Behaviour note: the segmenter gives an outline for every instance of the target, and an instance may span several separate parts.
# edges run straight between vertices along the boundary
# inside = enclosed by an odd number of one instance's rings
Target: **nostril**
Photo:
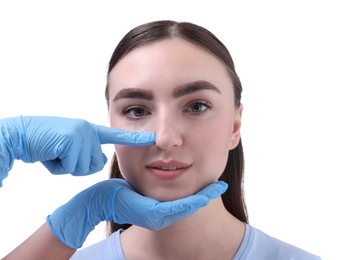
[[[159,148],[164,150],[180,146],[182,143],[182,138],[180,134],[179,133],[175,133],[172,131],[164,133],[165,132],[158,134],[157,132],[157,137],[155,142],[155,146]]]

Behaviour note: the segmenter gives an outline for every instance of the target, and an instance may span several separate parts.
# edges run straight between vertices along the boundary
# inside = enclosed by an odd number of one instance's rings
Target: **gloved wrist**
[[[65,204],[58,208],[51,214],[47,216],[46,220],[52,232],[62,243],[74,249],[80,248],[83,244],[89,234],[100,222],[105,221],[116,220],[115,213],[113,208],[114,204],[115,194],[121,187],[114,182],[114,180],[107,180],[98,183],[82,191]]]

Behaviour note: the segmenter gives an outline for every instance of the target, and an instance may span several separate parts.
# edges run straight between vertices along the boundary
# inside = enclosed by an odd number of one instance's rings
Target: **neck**
[[[151,253],[155,256],[147,259],[232,259],[240,245],[244,235],[245,229],[244,224],[234,217],[226,210],[220,197],[213,200],[205,207],[199,210],[193,215],[159,231],[153,231],[139,227],[133,226],[121,234],[121,239],[122,245],[127,257],[129,252],[138,251],[140,257],[141,250],[147,254]],[[136,245],[141,246],[139,249],[132,248]]]

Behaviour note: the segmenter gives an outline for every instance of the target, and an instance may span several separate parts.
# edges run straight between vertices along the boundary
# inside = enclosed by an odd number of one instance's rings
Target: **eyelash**
[[[202,100],[196,100],[191,102],[190,102],[188,106],[188,108],[191,108],[192,109],[194,105],[204,106],[206,108],[203,110],[198,112],[194,112],[192,111],[189,113],[196,114],[194,115],[198,116],[204,113],[208,110],[212,108],[212,106],[209,102]],[[186,108],[185,110],[187,110]]]
[[[137,120],[141,118],[141,117],[145,115],[145,114],[144,114],[141,116],[136,116],[132,117],[129,115],[128,114],[139,109],[143,110],[144,113],[145,113],[146,109],[142,106],[138,105],[131,105],[133,106],[129,106],[125,108],[122,112],[122,114],[126,116],[130,120]],[[150,114],[149,112],[148,114]]]
[[[212,108],[212,106],[209,102],[202,100],[197,100],[189,103],[184,110],[186,112],[190,113],[195,116],[199,116],[206,112]],[[140,105],[133,105],[125,108],[122,112],[123,115],[127,116],[129,120],[136,120],[140,119],[145,116],[150,114],[150,112],[147,112],[147,109]],[[188,111],[193,108],[194,105],[199,105],[201,109],[201,106],[205,106],[204,107],[202,111],[195,112],[191,111]],[[135,115],[135,113],[137,109],[142,110],[142,115]],[[129,113],[132,113],[133,111],[134,115],[129,115]]]

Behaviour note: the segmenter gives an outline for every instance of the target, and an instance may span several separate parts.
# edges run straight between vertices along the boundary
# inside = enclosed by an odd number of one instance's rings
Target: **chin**
[[[150,193],[146,193],[145,195],[147,196],[155,199],[162,202],[167,201],[171,201],[181,199],[189,196],[195,193],[194,192],[190,193],[186,192],[188,191],[182,192],[178,192],[166,190],[161,190],[163,191],[158,190],[160,191],[154,191]]]
[[[157,200],[162,202],[167,201],[171,201],[181,199],[193,195],[198,192],[201,188],[201,187],[197,185],[197,186],[185,184],[174,184],[168,185],[154,184],[154,183],[151,185],[143,185],[135,186],[133,185],[136,190],[141,194],[148,197],[153,198]]]
[[[188,196],[180,196],[176,195],[170,196],[167,195],[163,196],[165,195],[161,195],[159,196],[151,196],[155,199],[162,202],[171,201],[177,200],[183,198]]]

